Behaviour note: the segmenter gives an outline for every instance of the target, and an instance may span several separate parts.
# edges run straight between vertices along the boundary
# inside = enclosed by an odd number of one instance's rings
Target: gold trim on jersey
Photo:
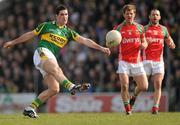
[[[36,35],[40,35],[39,34],[42,30],[45,25],[45,24],[39,29],[37,28],[33,30]]]
[[[77,40],[80,35],[78,33],[75,37],[75,35],[72,35],[73,38],[76,42]]]
[[[76,42],[77,40],[80,35],[78,35],[74,37],[73,35],[73,38]]]
[[[63,25],[61,26],[57,25],[60,29],[63,28],[67,27],[65,26],[67,25]]]
[[[33,32],[37,35],[38,35],[38,33],[34,28]]]
[[[41,40],[43,40],[53,43],[59,47],[63,48],[67,43],[68,41],[68,39],[58,35],[50,33],[45,33],[47,34],[43,34],[41,37]]]

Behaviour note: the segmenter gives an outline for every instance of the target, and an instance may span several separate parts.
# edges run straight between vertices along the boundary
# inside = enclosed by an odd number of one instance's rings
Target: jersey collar
[[[53,24],[57,25],[59,28],[65,28],[67,26],[65,25],[59,26],[56,21],[53,21]]]
[[[150,20],[149,25],[153,26],[151,25],[155,26],[159,26],[159,22],[157,25],[153,25],[151,21]]]
[[[125,19],[123,22],[123,25],[127,25],[127,23]],[[135,22],[134,21],[130,24],[135,25]]]

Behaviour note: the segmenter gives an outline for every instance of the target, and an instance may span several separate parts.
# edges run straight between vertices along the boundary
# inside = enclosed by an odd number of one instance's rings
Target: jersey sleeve
[[[122,24],[121,24],[114,26],[113,30],[116,30],[120,32],[120,31],[122,28]]]
[[[43,34],[44,31],[47,23],[45,22],[43,23],[42,23],[39,25],[33,30],[36,35],[40,35]]]
[[[162,26],[163,31],[164,33],[164,37],[165,39],[169,37],[169,34],[167,28],[164,26]]]
[[[144,27],[142,25],[138,24],[137,26],[140,33],[140,37],[141,39],[145,38],[145,34]]]
[[[145,38],[145,31],[143,25],[142,27],[142,31],[141,38]]]
[[[76,42],[76,38],[80,35],[75,31],[70,29],[70,32],[69,37],[70,35],[69,40],[75,40]]]
[[[145,34],[148,29],[150,25],[148,24],[149,25],[145,25],[144,28],[144,33],[145,31]]]
[[[117,25],[113,27],[113,30],[117,30],[118,25]]]

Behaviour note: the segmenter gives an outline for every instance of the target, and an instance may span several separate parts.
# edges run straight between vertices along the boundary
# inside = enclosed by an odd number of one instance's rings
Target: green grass
[[[1,114],[0,117],[0,125],[180,125],[180,113],[175,112],[177,113],[161,113],[158,115],[153,115],[150,113],[134,113],[133,115],[127,116],[123,113],[64,113],[50,114],[46,113],[42,114],[39,114],[40,118],[36,119],[32,119],[25,117],[20,114],[15,114],[7,115]]]

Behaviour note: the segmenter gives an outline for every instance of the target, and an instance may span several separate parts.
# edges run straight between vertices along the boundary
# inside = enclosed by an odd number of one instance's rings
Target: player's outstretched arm
[[[19,44],[27,41],[31,39],[37,35],[32,31],[31,31],[29,32],[28,32],[22,35],[16,39],[9,41],[4,43],[3,47],[5,48],[9,48],[17,44]]]
[[[169,48],[174,49],[175,49],[176,46],[172,38],[170,36],[164,40],[166,41],[166,42]]]
[[[104,47],[97,44],[97,43],[90,39],[86,38],[82,36],[78,36],[76,40],[78,40],[76,41],[87,46],[91,48],[93,48],[99,50],[108,55],[110,55],[111,52],[110,52],[109,48]]]

